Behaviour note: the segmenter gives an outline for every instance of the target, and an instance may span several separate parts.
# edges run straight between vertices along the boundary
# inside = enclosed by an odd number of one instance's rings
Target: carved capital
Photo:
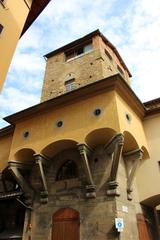
[[[37,164],[40,160],[41,161],[43,165],[48,166],[50,161],[50,159],[45,156],[41,154],[35,154],[33,155],[36,161]]]
[[[96,187],[92,185],[86,185],[86,198],[96,198]]]
[[[108,154],[112,154],[114,152],[116,144],[117,145],[122,145],[123,147],[124,141],[124,137],[122,133],[119,133],[117,134],[110,139],[105,145],[104,148]]]

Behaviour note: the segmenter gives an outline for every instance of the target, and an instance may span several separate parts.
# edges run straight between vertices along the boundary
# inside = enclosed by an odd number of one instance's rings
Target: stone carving
[[[141,159],[142,159],[143,155],[143,150],[139,149],[135,149],[137,150],[130,151],[123,154],[124,160],[126,166],[127,176],[127,192],[128,200],[132,200],[132,196],[131,194],[133,190],[132,189],[133,180],[134,180],[136,173],[138,167]]]
[[[90,147],[83,143],[84,144],[79,144],[77,145],[82,159],[85,173],[87,181],[86,190],[86,197],[89,198],[95,198],[96,196],[96,191],[95,193],[96,188],[94,183],[93,178],[90,167],[88,159],[88,157],[93,151]]]
[[[120,194],[117,188],[118,187],[117,176],[119,163],[121,156],[124,143],[124,138],[123,134],[119,133],[112,138],[111,139],[104,147],[104,148],[108,154],[112,156],[112,163],[110,175],[108,183],[107,195],[112,196],[119,196]]]

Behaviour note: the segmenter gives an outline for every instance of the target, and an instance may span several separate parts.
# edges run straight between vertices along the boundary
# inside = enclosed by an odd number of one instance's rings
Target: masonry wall
[[[74,58],[67,60],[65,58],[65,52],[61,52],[48,58],[47,59],[45,74],[42,92],[41,99],[42,102],[55,97],[63,94],[66,92],[65,83],[69,78],[75,78],[76,89],[92,83],[113,75],[117,73],[120,73],[117,67],[118,65],[122,70],[121,74],[124,79],[129,83],[130,83],[129,79],[129,75],[127,71],[123,66],[119,59],[110,47],[104,43],[100,36],[95,36],[92,40],[92,44],[93,48],[91,51],[84,54],[79,55]],[[112,59],[109,58],[105,52],[106,49],[110,55]]]
[[[53,157],[48,168],[45,169],[46,176],[49,194],[49,200],[47,204],[43,205],[39,203],[39,194],[38,190],[41,184],[35,168],[32,170],[31,179],[32,187],[36,187],[37,191],[33,208],[31,219],[32,228],[29,232],[24,229],[24,235],[23,240],[27,240],[30,233],[32,238],[38,240],[47,239],[51,239],[52,229],[53,225],[52,221],[52,217],[55,212],[62,208],[69,207],[77,210],[80,214],[80,240],[102,240],[106,239],[110,240],[115,239],[119,239],[119,234],[114,226],[115,217],[123,217],[125,225],[124,232],[120,234],[122,240],[138,240],[138,234],[136,222],[136,207],[135,205],[138,201],[135,193],[132,201],[127,200],[126,185],[126,177],[125,168],[122,157],[119,168],[118,179],[119,187],[121,195],[118,197],[107,196],[106,192],[107,188],[107,182],[109,178],[111,167],[111,156],[107,155],[104,151],[103,145],[100,145],[94,148],[94,153],[89,161],[94,181],[96,185],[96,198],[87,199],[85,195],[85,176],[81,158],[77,150],[75,149],[65,150]],[[78,167],[79,176],[77,178],[65,180],[56,181],[56,175],[59,168],[67,158],[75,161]],[[123,211],[124,206],[128,212]]]

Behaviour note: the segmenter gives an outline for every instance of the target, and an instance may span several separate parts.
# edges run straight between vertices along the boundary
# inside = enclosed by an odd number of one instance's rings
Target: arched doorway
[[[76,211],[76,210],[69,208],[65,208],[58,210],[53,216],[52,220],[53,224],[52,231],[52,240],[79,240],[79,222],[79,212]]]

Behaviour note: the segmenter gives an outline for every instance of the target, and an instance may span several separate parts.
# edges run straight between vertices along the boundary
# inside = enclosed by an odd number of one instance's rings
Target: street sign
[[[124,227],[124,223],[123,218],[115,218],[115,226],[118,231],[119,232],[123,231]]]

